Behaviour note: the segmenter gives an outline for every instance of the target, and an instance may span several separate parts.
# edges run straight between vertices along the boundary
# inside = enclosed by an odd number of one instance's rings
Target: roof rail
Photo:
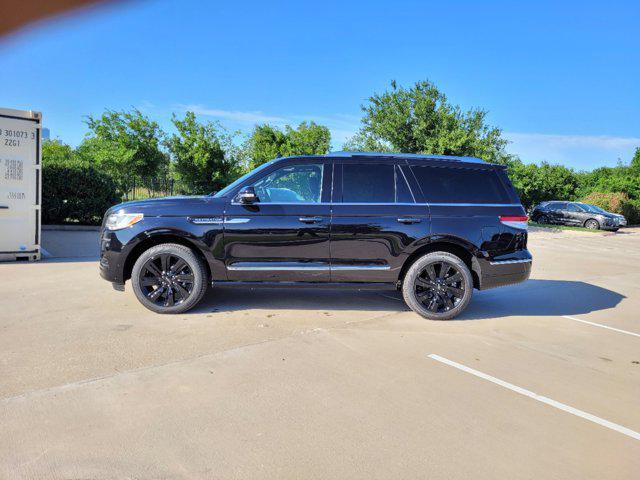
[[[446,155],[426,154],[403,153],[393,152],[373,152],[351,151],[338,151],[334,152],[330,152],[325,156],[332,157],[386,157],[397,158],[420,159],[432,159],[450,161],[472,163],[488,163],[483,160],[475,157],[453,156]]]

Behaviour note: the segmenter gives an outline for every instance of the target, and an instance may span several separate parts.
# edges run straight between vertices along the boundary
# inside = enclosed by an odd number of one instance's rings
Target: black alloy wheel
[[[193,272],[187,263],[181,258],[170,253],[162,253],[157,256],[150,258],[143,266],[139,275],[139,281],[141,288],[147,299],[159,306],[170,307],[175,305],[179,305],[187,300],[193,291],[194,283],[194,277]]]
[[[209,281],[208,273],[203,259],[193,250],[183,245],[166,243],[155,246],[143,252],[134,264],[131,279],[134,292],[139,301],[147,308],[157,313],[182,313],[194,307],[204,296],[208,287]]]
[[[443,313],[452,309],[461,302],[464,297],[464,282],[462,276],[455,266],[448,262],[444,261],[430,264],[425,267],[416,278],[414,284],[415,294],[418,299],[430,312],[437,313]]]
[[[541,224],[548,224],[549,222],[548,217],[545,215],[541,215],[538,219],[538,223]]]
[[[418,259],[408,270],[403,281],[402,289],[405,301],[412,310],[426,318],[434,320],[447,320],[453,318],[462,312],[470,302],[473,291],[473,280],[468,266],[456,255],[446,252],[432,252]]]

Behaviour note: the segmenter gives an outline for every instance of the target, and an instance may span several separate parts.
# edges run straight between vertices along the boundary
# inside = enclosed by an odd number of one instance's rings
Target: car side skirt
[[[291,288],[340,289],[367,290],[397,290],[397,283],[367,282],[369,283],[361,282],[260,282],[238,281],[213,281],[212,286],[218,288]]]

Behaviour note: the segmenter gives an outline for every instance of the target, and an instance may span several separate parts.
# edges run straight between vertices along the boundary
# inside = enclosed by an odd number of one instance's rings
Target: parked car
[[[624,216],[606,211],[594,205],[578,202],[554,201],[549,201],[541,203],[534,208],[531,215],[531,219],[537,223],[546,224],[554,224],[585,227],[591,229],[599,229],[616,231],[621,227],[626,226],[627,222]]]
[[[365,289],[401,289],[406,303],[417,313],[429,319],[452,319],[468,306],[474,288],[483,289],[521,282],[529,277],[532,259],[527,249],[527,216],[502,166],[489,164],[475,158],[420,155],[356,153],[348,152],[317,156],[281,158],[262,165],[212,196],[152,199],[118,204],[105,213],[101,234],[100,274],[121,291],[129,279],[137,298],[146,308],[159,313],[187,312],[202,299],[208,287],[331,287]]]

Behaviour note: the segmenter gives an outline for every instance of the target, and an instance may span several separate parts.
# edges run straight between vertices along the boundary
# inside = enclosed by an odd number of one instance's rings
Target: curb
[[[98,232],[101,228],[100,226],[80,225],[42,225],[41,229],[44,231],[92,231]]]

